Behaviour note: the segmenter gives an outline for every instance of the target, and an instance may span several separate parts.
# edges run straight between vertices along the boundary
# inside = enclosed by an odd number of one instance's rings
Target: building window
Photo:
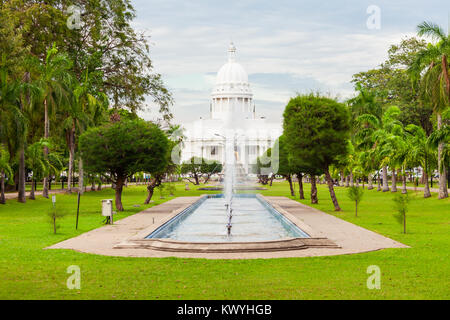
[[[249,155],[253,155],[257,154],[257,146],[248,146],[248,153]]]
[[[211,155],[215,155],[218,154],[218,147],[216,146],[212,146],[211,149]]]

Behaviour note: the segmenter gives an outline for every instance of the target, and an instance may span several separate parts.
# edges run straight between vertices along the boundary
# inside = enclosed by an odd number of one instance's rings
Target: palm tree
[[[0,136],[6,138],[0,142],[7,143],[12,158],[17,152],[19,155],[19,177],[18,202],[26,203],[25,192],[25,158],[24,154],[26,135],[26,119],[24,116],[24,108],[29,105],[37,92],[34,87],[29,84],[29,73],[25,73],[24,77],[22,82],[12,80],[8,75],[8,72],[5,66],[6,56],[3,54],[0,72]]]
[[[74,166],[75,156],[76,139],[77,135],[81,135],[88,127],[100,124],[104,119],[105,112],[108,105],[108,100],[105,94],[101,92],[95,92],[91,82],[90,74],[86,70],[83,82],[74,81],[73,86],[73,95],[70,103],[65,110],[65,119],[63,125],[66,131],[66,138],[69,151],[68,182],[68,192],[70,193],[72,189],[72,178]],[[79,189],[82,194],[84,187],[84,180],[83,163],[81,155],[79,155],[78,165],[79,173]]]
[[[349,102],[353,117],[354,145],[356,150],[363,152],[362,159],[358,159],[360,163],[361,161],[365,162],[363,166],[367,171],[368,180],[369,184],[368,189],[373,189],[373,172],[378,169],[381,161],[379,154],[378,142],[374,140],[374,133],[381,128],[383,121],[383,110],[381,104],[378,99],[376,93],[362,88],[360,84],[357,84],[358,96],[350,100]],[[380,184],[380,180],[378,176],[378,185]],[[379,186],[378,191],[382,190]]]
[[[5,181],[7,177],[10,181],[13,176],[13,172],[9,163],[9,153],[1,144],[0,147],[0,204],[5,204]]]
[[[430,163],[433,157],[433,152],[425,132],[423,128],[412,124],[409,124],[405,129],[407,134],[407,138],[409,149],[408,157],[411,164],[415,166],[420,165],[423,171],[425,185],[424,192],[424,198],[432,197],[431,196],[428,180],[428,174],[430,174]]]
[[[423,22],[417,26],[419,36],[429,36],[438,43],[434,44],[429,44],[426,49],[421,50],[418,54],[409,71],[416,83],[419,83],[422,92],[426,101],[432,104],[437,120],[437,129],[439,130],[443,127],[442,114],[449,106],[450,94],[450,84],[448,56],[450,52],[450,34],[446,34],[440,26],[431,22]],[[446,168],[443,164],[443,156],[445,145],[445,141],[440,141],[438,147],[439,191],[439,199],[447,198],[448,196],[446,178],[447,180]]]
[[[363,114],[357,117],[355,121],[358,128],[354,139],[358,142],[358,147],[364,149],[371,148],[373,153],[373,160],[379,162],[380,166],[382,166],[383,182],[383,186],[382,191],[384,192],[389,191],[388,178],[388,165],[390,161],[388,150],[385,145],[389,140],[393,133],[402,124],[397,120],[401,110],[395,106],[390,106],[384,113],[380,119],[378,116],[371,114]]]
[[[70,76],[69,71],[71,68],[72,64],[67,55],[59,53],[55,45],[53,45],[47,52],[45,60],[43,63],[38,62],[36,65],[38,67],[39,77],[36,84],[42,89],[42,102],[44,109],[44,139],[49,139],[50,126],[49,111],[54,115],[60,104],[69,102],[69,93],[67,89],[67,85],[70,81]],[[48,177],[44,177],[43,196],[48,198]],[[44,151],[45,157],[48,157],[49,150],[47,146],[44,146]]]
[[[44,139],[40,139],[40,141],[34,143],[28,146],[26,152],[27,160],[26,158],[27,167],[32,170],[33,175],[32,179],[30,196],[29,197],[30,200],[35,200],[35,188],[36,182],[41,180],[44,176],[48,175],[50,164],[48,160],[48,157],[44,155],[42,151],[44,147],[49,147],[50,145],[48,141]]]
[[[389,133],[385,138],[386,140],[384,141],[382,155],[386,156],[383,160],[392,170],[392,185],[391,192],[397,192],[397,180],[398,176],[396,173],[397,169],[400,168],[402,173],[402,177],[406,176],[405,175],[405,165],[408,153],[408,145],[405,139],[405,134],[403,128],[401,124],[394,124]],[[404,187],[402,192],[406,191],[406,186],[404,178],[403,181],[403,187]]]

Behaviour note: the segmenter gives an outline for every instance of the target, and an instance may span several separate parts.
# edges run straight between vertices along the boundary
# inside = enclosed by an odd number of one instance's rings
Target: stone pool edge
[[[127,249],[114,249],[113,247],[139,234],[147,235],[150,227],[154,229],[166,222],[192,204],[199,200],[202,196],[193,196],[191,197],[178,197],[117,221],[114,225],[108,225],[97,228],[77,236],[55,244],[44,249],[68,249],[83,253],[109,256],[126,257],[147,257],[161,258],[168,257],[218,259],[259,259],[309,257],[343,255],[365,253],[390,248],[410,248],[405,245],[375,232],[371,231],[288,198],[272,196],[264,197],[281,213],[287,213],[295,217],[294,221],[307,232],[312,230],[306,228],[307,225],[319,235],[324,235],[341,248],[307,248],[296,250],[261,252],[229,252],[212,253],[196,252],[173,252],[160,250],[131,248]]]

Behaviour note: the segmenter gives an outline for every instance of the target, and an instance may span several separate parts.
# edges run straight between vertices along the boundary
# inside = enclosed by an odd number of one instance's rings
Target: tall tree
[[[45,139],[41,139],[41,140],[32,144],[27,147],[26,154],[26,159],[27,167],[32,170],[31,190],[30,195],[28,199],[35,200],[35,195],[36,183],[41,180],[44,176],[48,175],[50,164],[48,160],[48,156],[49,155],[45,156],[42,151],[44,147],[48,147],[50,146],[49,142]]]
[[[5,204],[5,185],[6,179],[7,177],[10,182],[13,176],[13,172],[10,165],[9,160],[9,154],[6,149],[0,143],[0,204]]]
[[[334,190],[333,183],[328,166],[338,163],[339,157],[348,153],[347,142],[350,137],[350,115],[346,106],[330,98],[322,97],[318,95],[310,94],[311,95],[298,96],[290,100],[283,114],[284,120],[284,133],[286,136],[286,141],[290,149],[297,151],[294,156],[299,158],[316,172],[312,173],[311,185],[314,185],[314,174],[319,171],[325,173],[325,177],[328,185],[330,194],[336,211],[341,211]]]
[[[131,178],[136,172],[144,171],[149,173],[160,172],[166,165],[167,155],[169,147],[169,143],[166,135],[159,127],[152,123],[141,120],[124,120],[97,127],[91,128],[81,135],[79,139],[79,144],[87,172],[94,174],[101,174],[106,178],[112,180],[115,186],[115,204],[118,211],[124,210],[121,198],[123,187],[127,178]]]
[[[428,181],[428,177],[432,172],[430,164],[434,156],[424,129],[416,125],[410,124],[405,129],[407,135],[407,139],[409,148],[409,159],[410,163],[414,166],[418,166],[422,167],[422,173],[424,176],[424,181],[425,185],[424,192],[424,198],[428,198],[432,196],[431,195]]]
[[[441,27],[432,22],[423,22],[417,26],[419,36],[429,36],[438,43],[434,44],[430,44],[424,49],[419,52],[409,70],[413,78],[420,86],[423,90],[425,100],[432,104],[437,120],[437,129],[439,130],[443,127],[442,114],[449,107],[450,97],[450,84],[448,56],[450,51],[450,34],[446,34]],[[439,199],[448,198],[446,166],[442,164],[445,141],[440,141],[438,148],[439,191]]]
[[[70,72],[72,65],[72,63],[67,55],[59,53],[54,43],[51,48],[47,50],[47,53],[43,64],[37,59],[36,64],[38,74],[38,78],[36,82],[37,86],[41,88],[42,92],[42,100],[44,119],[44,139],[49,139],[50,135],[50,113],[54,116],[62,104],[68,104],[70,100],[70,93],[68,89],[71,79]],[[48,198],[48,177],[44,177],[43,188],[43,196]],[[46,158],[48,158],[49,149],[45,144],[43,152]]]
[[[23,95],[27,88],[23,80],[25,81],[23,63],[29,52],[29,48],[25,46],[21,33],[14,25],[11,12],[4,7],[9,3],[2,3],[2,7],[0,7],[0,143],[5,143],[8,147],[10,158],[15,158],[17,154],[19,158],[18,189],[18,202],[26,202],[25,193],[25,159],[24,155],[25,149],[26,125],[26,120],[23,114],[25,101]]]

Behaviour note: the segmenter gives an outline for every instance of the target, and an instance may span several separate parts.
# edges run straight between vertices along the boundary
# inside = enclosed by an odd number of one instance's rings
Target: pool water
[[[240,194],[234,196],[232,202],[233,213],[231,222],[232,226],[230,235],[228,235],[227,228],[229,218],[225,203],[225,199],[220,195],[204,197],[150,234],[147,238],[167,238],[180,241],[195,242],[250,242],[276,240],[299,237],[304,238],[309,236],[276,210],[264,200],[257,197],[253,194]]]

